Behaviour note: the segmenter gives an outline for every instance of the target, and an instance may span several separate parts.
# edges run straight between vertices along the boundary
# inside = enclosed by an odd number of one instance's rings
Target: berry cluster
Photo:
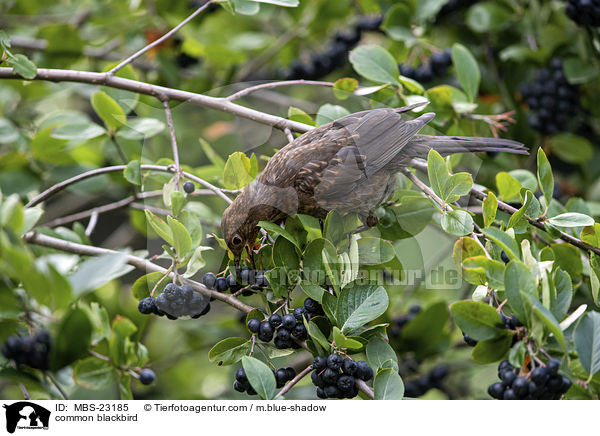
[[[146,368],[142,369],[139,373],[139,378],[140,382],[144,385],[148,385],[152,384],[155,380],[156,379],[156,375],[153,370]]]
[[[600,26],[600,0],[568,0],[566,4],[565,11],[566,15],[577,24],[583,26],[591,26],[595,27]]]
[[[391,326],[390,333],[392,337],[396,338],[400,336],[403,328],[408,322],[412,321],[417,314],[421,311],[421,306],[417,305],[413,305],[409,310],[407,314],[396,317],[391,320]]]
[[[251,385],[243,368],[239,368],[235,374],[235,380],[233,386],[235,390],[241,393],[246,392],[250,395],[256,395],[257,393]],[[296,377],[296,370],[290,366],[286,368],[280,368],[274,371],[273,371],[276,381],[276,386],[278,389],[283,387],[286,383]]]
[[[568,83],[563,71],[561,59],[553,59],[552,64],[552,70],[546,68],[538,70],[535,80],[521,86],[520,91],[524,101],[532,111],[528,121],[531,127],[543,134],[553,134],[559,131],[566,131],[569,126],[569,118],[579,113],[579,96],[577,87]]]
[[[354,27],[354,28],[336,33],[332,42],[323,53],[313,53],[307,63],[303,62],[298,59],[293,61],[283,76],[287,79],[317,79],[325,76],[338,68],[342,67],[346,62],[347,54],[360,40],[363,32],[368,31],[374,31],[378,30],[383,20],[382,16],[378,15],[376,16],[360,16]]]
[[[431,389],[436,388],[441,389],[443,385],[443,381],[447,376],[449,372],[448,366],[444,364],[440,364],[432,369],[429,373],[416,379],[405,382],[405,396],[415,398],[423,396]]]
[[[560,360],[556,359],[550,359],[546,365],[534,368],[529,374],[529,378],[517,375],[521,372],[519,368],[515,368],[506,360],[500,363],[498,369],[498,375],[501,381],[493,384],[489,386],[488,391],[489,395],[496,399],[505,400],[530,399],[549,400],[557,400],[570,389],[572,383],[568,378],[559,374]]]
[[[179,317],[187,315],[195,319],[206,314],[210,311],[210,303],[207,303],[206,298],[199,293],[195,292],[189,285],[178,286],[173,283],[169,283],[158,297],[148,297],[141,299],[138,305],[139,312],[143,314],[155,314],[161,316],[166,316],[170,319],[176,319]]]
[[[415,80],[421,83],[425,83],[430,82],[437,77],[442,77],[446,75],[448,69],[452,64],[451,53],[450,49],[442,52],[432,54],[428,63],[424,63],[415,68],[406,64],[399,64],[398,66],[401,75]]]
[[[12,336],[8,337],[1,350],[2,354],[9,360],[13,360],[18,364],[26,365],[32,368],[43,370],[47,370],[49,366],[49,354],[51,347],[51,339],[50,335],[47,331],[43,330],[37,333],[33,336]]]
[[[367,381],[373,378],[374,373],[371,367],[364,361],[355,361],[348,357],[344,358],[338,354],[334,353],[327,357],[321,356],[317,356],[313,361],[311,377],[313,384],[317,387],[316,394],[320,399],[335,398],[341,399],[348,398],[355,398],[358,394],[359,390],[356,384],[356,379]]]
[[[249,286],[254,289],[261,289],[270,285],[265,275],[266,270],[254,271],[247,267],[243,267],[240,272],[239,282],[234,275],[230,274],[226,277],[217,277],[214,273],[210,272],[206,273],[203,278],[203,283],[208,289],[215,290],[219,292],[227,292],[228,290],[235,292],[245,287]],[[247,296],[253,293],[249,288],[241,292],[243,296]]]
[[[253,333],[258,334],[258,339],[264,342],[269,342],[274,339],[274,345],[279,349],[296,348],[300,347],[295,340],[300,341],[307,339],[308,335],[307,331],[303,323],[303,318],[309,321],[312,317],[324,314],[322,307],[318,302],[310,298],[306,298],[304,305],[294,309],[292,313],[285,314],[283,317],[275,313],[270,315],[268,319],[262,321],[257,318],[250,319],[247,324],[248,329]]]

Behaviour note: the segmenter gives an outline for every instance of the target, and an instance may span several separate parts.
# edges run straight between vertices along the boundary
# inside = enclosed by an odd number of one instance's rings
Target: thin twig
[[[275,399],[276,399],[284,395],[304,377],[312,371],[312,369],[313,371],[312,364],[306,368],[298,374],[290,381],[286,384],[274,398]]]
[[[193,13],[180,23],[171,30],[161,37],[139,50],[135,53],[126,59],[110,70],[108,71],[107,75],[114,75],[118,71],[154,47],[160,44],[177,32],[177,31],[194,18],[211,4],[213,0],[209,0],[201,6]]]
[[[181,174],[181,170],[180,166],[178,149],[177,144],[173,120],[168,98],[164,98],[162,101],[165,110],[166,118],[169,129],[171,140],[172,151],[174,163],[176,170],[176,178],[175,189],[179,191],[179,181]]]
[[[284,130],[285,135],[286,135],[288,140],[290,143],[294,141],[294,138],[292,133],[289,128],[286,127]]]
[[[93,212],[90,217],[90,219],[87,226],[85,230],[85,235],[89,237],[90,237],[97,223],[98,219],[98,214],[97,212]]]
[[[52,237],[34,232],[30,232],[22,236],[24,240],[30,243],[58,250],[86,256],[97,256],[101,255],[119,253],[118,251],[75,243]],[[189,279],[182,279],[182,281],[190,286],[197,291],[203,294],[221,301],[243,312],[247,313],[253,310],[254,308],[229,295],[215,291],[211,291],[202,284]],[[165,275],[168,270],[147,260],[133,255],[127,255],[127,263],[143,271],[150,272],[159,272]]]
[[[374,393],[372,389],[362,380],[358,379],[356,379],[356,385],[358,386],[359,390],[366,394],[369,398],[373,400],[374,398]]]
[[[260,84],[243,89],[235,93],[225,97],[225,100],[232,101],[243,97],[255,92],[268,89],[272,89],[276,87],[295,85],[307,85],[322,86],[333,87],[334,83],[332,82],[298,79],[296,80],[274,81]]]
[[[64,400],[69,400],[68,396],[62,387],[50,372],[45,372],[45,374],[52,383],[57,389],[60,393]]]

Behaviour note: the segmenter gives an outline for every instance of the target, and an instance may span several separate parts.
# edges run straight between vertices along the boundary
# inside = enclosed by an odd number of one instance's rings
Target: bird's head
[[[258,222],[260,219],[253,211],[247,191],[242,192],[223,213],[221,224],[222,235],[228,247],[231,251],[234,257],[235,268],[238,273],[240,269],[240,260],[245,247],[253,264],[253,248],[256,238],[258,230]]]

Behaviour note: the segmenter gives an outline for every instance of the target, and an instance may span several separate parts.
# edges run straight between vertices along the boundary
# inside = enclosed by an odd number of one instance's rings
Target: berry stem
[[[48,372],[44,372],[44,374],[56,388],[60,393],[64,400],[69,400],[68,396],[62,387],[52,374]]]

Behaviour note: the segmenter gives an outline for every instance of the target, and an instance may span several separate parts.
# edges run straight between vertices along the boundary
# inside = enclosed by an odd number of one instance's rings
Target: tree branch
[[[289,120],[239,105],[222,98],[218,98],[176,89],[154,85],[139,81],[113,76],[103,73],[71,70],[51,69],[38,68],[36,76],[33,80],[43,80],[57,82],[75,82],[106,86],[151,96],[160,99],[165,97],[171,100],[186,102],[224,112],[252,120],[262,124],[269,125],[282,130],[287,127],[291,130],[304,133],[312,129],[312,126]],[[25,80],[8,67],[0,67],[0,78]]]
[[[22,236],[24,240],[30,243],[62,251],[85,256],[96,256],[114,253],[118,253],[118,251],[75,243],[52,237],[35,232],[30,232]],[[203,294],[226,303],[243,312],[248,313],[255,309],[230,295],[210,290],[202,284],[192,280],[182,278],[182,282],[189,285],[197,291]],[[147,272],[159,272],[163,274],[168,273],[166,269],[147,260],[133,255],[127,255],[127,263]],[[169,276],[173,277],[175,273],[170,273]]]
[[[172,151],[174,163],[176,170],[176,180],[175,189],[179,191],[179,179],[181,175],[181,170],[180,166],[178,149],[171,110],[169,104],[169,100],[165,98],[162,101],[165,110],[166,118],[169,129],[171,140]]]
[[[321,86],[334,87],[334,82],[318,81],[307,80],[301,79],[296,80],[276,81],[261,84],[249,87],[241,90],[224,98],[228,101],[232,101],[243,97],[255,92],[268,89],[272,89],[277,87],[295,85],[308,85]]]
[[[212,2],[212,0],[208,0],[193,13],[176,26],[171,30],[161,37],[141,49],[123,61],[109,71],[108,70],[108,75],[112,76],[118,71],[154,47],[160,44],[177,32],[181,28],[209,6]]]

